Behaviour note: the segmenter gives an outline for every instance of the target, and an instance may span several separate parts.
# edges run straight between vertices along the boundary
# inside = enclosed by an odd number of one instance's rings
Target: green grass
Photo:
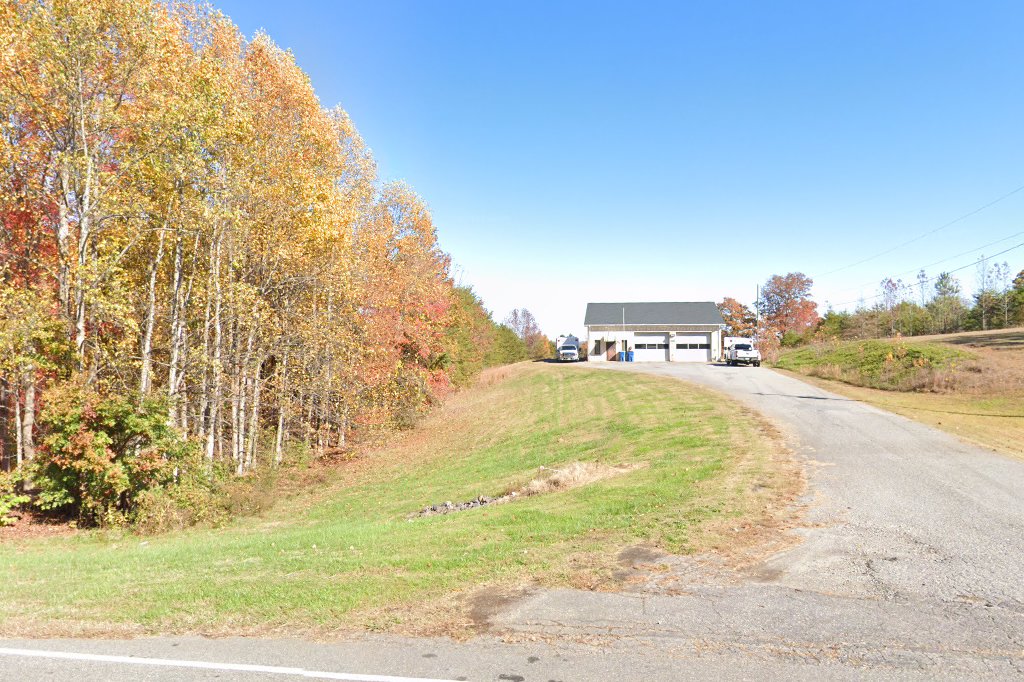
[[[400,443],[365,455],[344,483],[281,501],[269,514],[221,529],[203,529],[152,538],[85,533],[69,537],[0,543],[0,614],[5,632],[53,633],[128,628],[138,632],[187,631],[236,633],[286,629],[401,628],[399,613],[408,606],[451,603],[450,596],[481,585],[537,581],[549,584],[572,583],[572,556],[612,557],[624,545],[646,540],[678,553],[704,548],[708,525],[765,506],[753,491],[775,486],[779,472],[770,469],[774,445],[761,437],[754,419],[738,414],[716,396],[668,379],[555,365],[522,365],[502,382],[464,392]],[[631,472],[574,489],[467,512],[409,520],[408,515],[430,504],[498,494],[528,482],[541,466],[553,467],[575,461],[645,465]]]
[[[774,365],[779,368],[818,377],[836,380],[854,385],[886,390],[904,391],[930,389],[943,381],[946,374],[973,359],[972,354],[943,344],[922,342],[909,342],[899,339],[831,342],[785,351]]]

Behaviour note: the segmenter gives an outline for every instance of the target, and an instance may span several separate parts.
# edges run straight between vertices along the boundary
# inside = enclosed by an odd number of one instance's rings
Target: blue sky
[[[430,204],[442,243],[463,282],[472,284],[499,320],[513,307],[529,307],[549,335],[581,331],[587,301],[754,299],[755,286],[775,274],[799,270],[813,277],[819,307],[874,297],[880,280],[940,261],[928,274],[971,264],[988,243],[987,256],[1024,242],[1024,191],[889,254],[854,264],[942,226],[1024,185],[1023,2],[677,2],[667,3],[215,1],[249,35],[262,28],[308,72],[324,106],[345,106],[376,155],[383,179],[406,179]],[[1001,257],[1017,272],[1024,267],[1024,246]],[[974,285],[975,267],[957,273],[967,290]]]

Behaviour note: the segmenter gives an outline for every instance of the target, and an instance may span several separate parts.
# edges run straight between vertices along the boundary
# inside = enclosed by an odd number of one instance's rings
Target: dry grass
[[[1006,329],[955,333],[951,334],[930,335],[911,337],[916,340],[932,341],[954,345],[964,345],[972,347],[985,347],[1024,350],[1024,326]]]
[[[599,462],[583,462],[575,461],[557,468],[541,467],[539,476],[533,479],[516,491],[519,495],[526,496],[563,491],[589,484],[615,476],[625,474],[647,466],[647,463],[642,463],[611,465]]]
[[[693,541],[705,551],[714,554],[734,569],[743,569],[759,562],[765,557],[800,542],[799,538],[789,531],[802,523],[803,509],[796,501],[806,492],[806,470],[793,457],[785,436],[774,424],[748,408],[737,408],[740,413],[756,425],[755,431],[733,433],[732,451],[748,453],[730,473],[706,488],[704,493],[710,499],[725,496],[742,501],[741,513],[734,519],[720,519],[704,524]]]

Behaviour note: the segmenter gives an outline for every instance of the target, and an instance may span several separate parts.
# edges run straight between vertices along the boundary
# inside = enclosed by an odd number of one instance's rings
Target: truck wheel
[[[755,361],[754,364],[755,367],[760,367],[760,361]]]

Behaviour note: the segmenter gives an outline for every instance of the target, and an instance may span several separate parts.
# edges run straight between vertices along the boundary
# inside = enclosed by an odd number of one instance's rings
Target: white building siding
[[[634,361],[641,362],[657,361],[690,362],[706,362],[720,359],[721,332],[653,332],[647,329],[643,331],[622,330],[612,331],[591,331],[588,327],[588,336],[587,347],[590,361],[600,362],[618,359],[618,352],[628,349],[634,351]]]

